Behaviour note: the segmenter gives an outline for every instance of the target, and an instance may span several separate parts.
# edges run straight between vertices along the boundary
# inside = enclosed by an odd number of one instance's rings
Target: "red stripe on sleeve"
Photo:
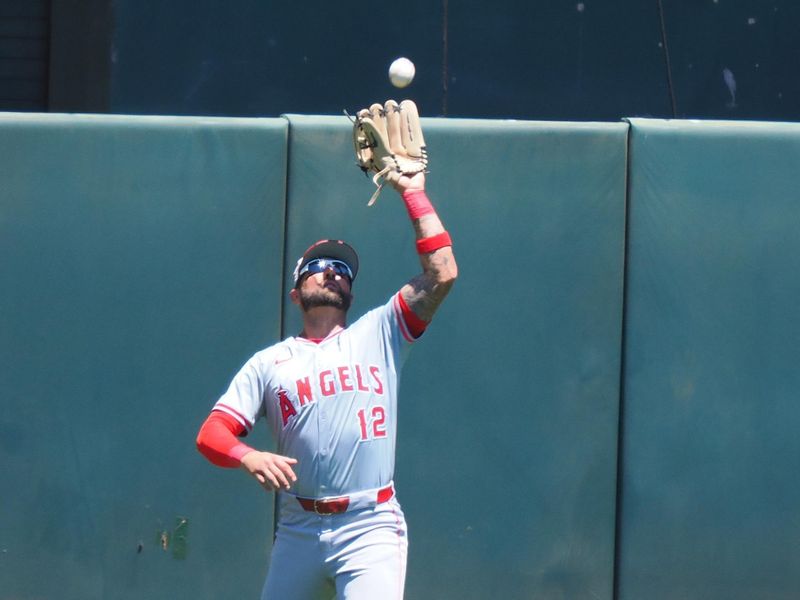
[[[238,467],[242,456],[254,449],[238,441],[237,436],[244,434],[247,429],[233,417],[218,410],[214,410],[200,428],[196,442],[198,451],[214,464],[221,467],[232,468]]]
[[[417,316],[410,308],[407,304],[401,293],[398,293],[398,302],[405,322],[413,338],[418,338],[423,334],[429,323]]]
[[[245,427],[248,432],[253,428],[253,424],[238,411],[235,409],[227,405],[222,403],[218,403],[217,407],[221,408],[228,412],[229,414],[238,419],[239,423]]]
[[[392,300],[392,306],[399,330],[406,341],[410,343],[414,343],[415,339],[408,330],[408,327],[402,312],[399,302],[400,293],[397,293]]]

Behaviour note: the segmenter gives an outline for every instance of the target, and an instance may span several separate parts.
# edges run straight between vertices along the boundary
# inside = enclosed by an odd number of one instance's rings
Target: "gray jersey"
[[[333,334],[318,344],[302,338],[291,337],[255,354],[236,375],[227,391],[214,407],[234,417],[249,431],[260,417],[265,416],[277,443],[277,453],[299,460],[293,468],[298,478],[292,489],[294,495],[315,498],[344,495],[385,486],[393,480],[397,424],[397,400],[399,373],[413,339],[407,329],[396,293],[386,304],[367,313],[346,329]]]

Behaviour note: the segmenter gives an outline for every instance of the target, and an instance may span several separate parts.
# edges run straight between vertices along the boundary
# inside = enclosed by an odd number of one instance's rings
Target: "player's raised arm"
[[[451,288],[457,276],[457,267],[453,252],[451,239],[425,192],[425,171],[428,161],[427,152],[416,105],[408,99],[398,104],[391,100],[382,105],[375,104],[358,112],[354,127],[354,140],[357,162],[365,172],[375,172],[373,179],[378,188],[368,204],[374,203],[387,181],[401,194],[416,232],[416,244],[423,272],[401,288],[400,295],[406,306],[424,322],[430,321],[436,310]],[[424,329],[424,323],[420,323],[417,331]]]
[[[415,277],[402,288],[400,293],[408,306],[421,320],[430,321],[438,307],[450,290],[457,277],[457,266],[450,237],[425,192],[425,173],[418,173],[410,177],[403,176],[392,185],[397,189],[404,201],[416,233],[416,245],[422,268],[422,273]]]

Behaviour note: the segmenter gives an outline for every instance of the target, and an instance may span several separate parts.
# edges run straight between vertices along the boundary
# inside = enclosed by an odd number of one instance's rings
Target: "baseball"
[[[398,88],[403,88],[409,85],[412,81],[415,75],[415,66],[410,60],[404,57],[402,57],[393,61],[389,68],[389,78],[392,84]]]

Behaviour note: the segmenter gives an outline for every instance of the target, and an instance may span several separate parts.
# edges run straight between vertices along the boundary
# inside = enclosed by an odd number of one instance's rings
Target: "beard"
[[[299,291],[299,295],[300,305],[305,313],[312,308],[327,306],[337,308],[346,312],[349,310],[352,300],[352,295],[341,290],[327,289],[328,288],[311,292]]]

